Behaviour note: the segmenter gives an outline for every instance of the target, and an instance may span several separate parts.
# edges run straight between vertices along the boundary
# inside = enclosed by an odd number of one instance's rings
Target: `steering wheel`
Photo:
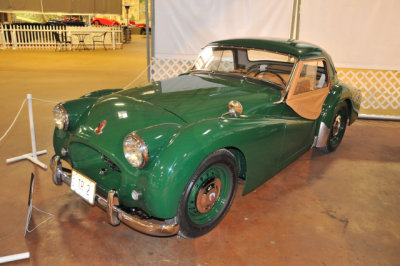
[[[270,73],[278,77],[282,83],[283,83],[285,87],[287,86],[286,82],[282,77],[281,75],[275,72],[267,70],[263,70],[261,71],[259,70],[255,72],[254,77],[256,77],[262,73],[267,72],[265,73]]]
[[[246,74],[246,76],[251,73],[254,72],[260,71],[259,70],[259,69],[261,65],[260,64],[256,64],[251,66],[250,66],[247,70],[245,74]]]

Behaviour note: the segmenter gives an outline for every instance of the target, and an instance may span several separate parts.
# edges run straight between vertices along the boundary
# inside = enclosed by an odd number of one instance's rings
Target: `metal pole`
[[[33,116],[32,100],[32,96],[31,94],[27,94],[28,107],[29,115],[30,131],[31,135],[31,139],[32,153],[25,154],[21,156],[11,158],[6,160],[7,163],[10,163],[25,159],[27,159],[45,169],[47,169],[47,165],[39,161],[37,156],[40,155],[47,153],[47,150],[44,150],[37,152],[36,145],[35,134]]]
[[[297,16],[296,31],[296,40],[300,39],[299,38],[300,22],[300,18],[301,4],[301,0],[298,0],[297,11]]]
[[[146,31],[147,49],[147,80],[150,81],[150,73],[149,69],[150,61],[150,47],[149,30],[149,6],[148,8],[149,1],[147,0],[145,2],[146,6],[146,10],[145,8],[146,14]]]
[[[36,147],[35,134],[33,117],[32,100],[32,96],[31,94],[27,94],[28,105],[29,115],[30,129],[31,135],[32,153],[34,159],[37,160],[37,152]]]
[[[12,255],[1,257],[0,256],[0,261],[1,265],[3,263],[11,262],[19,260],[28,259],[30,258],[30,253],[28,252],[24,252],[26,253],[23,253]]]
[[[151,30],[152,34],[151,47],[151,57],[152,59],[155,55],[154,56],[155,46],[155,1],[153,0],[151,0]]]
[[[300,10],[301,0],[293,0],[292,20],[291,23],[290,39],[294,39],[295,40],[299,39],[299,34],[300,14]]]

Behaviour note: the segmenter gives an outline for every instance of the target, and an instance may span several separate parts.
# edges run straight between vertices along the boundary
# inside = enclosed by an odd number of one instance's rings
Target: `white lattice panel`
[[[400,71],[378,70],[350,69],[338,69],[338,77],[344,82],[351,85],[356,88],[360,89],[362,93],[361,114],[365,110],[371,113],[400,116]],[[194,62],[193,60],[171,59],[161,59],[153,58],[151,65],[151,80],[159,80],[174,77],[184,72],[188,71]]]
[[[339,78],[345,82],[361,90],[362,94],[362,109],[382,109],[384,110],[390,108],[400,111],[400,71],[374,70],[341,69],[338,72]]]
[[[182,73],[186,72],[190,69],[194,62],[193,60],[179,59],[162,59],[152,58],[150,67],[151,79],[153,81],[155,81],[169,78],[174,77]]]

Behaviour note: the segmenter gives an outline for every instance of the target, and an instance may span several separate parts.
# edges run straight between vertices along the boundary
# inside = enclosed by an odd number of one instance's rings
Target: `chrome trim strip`
[[[364,119],[381,120],[394,120],[398,121],[400,120],[400,116],[388,115],[375,115],[363,114],[359,114],[358,117],[360,119]]]
[[[132,228],[140,232],[155,236],[167,236],[176,235],[178,232],[180,227],[178,223],[174,222],[172,223],[157,221],[143,220],[125,212],[114,204],[118,203],[118,198],[115,197],[115,191],[111,190],[108,194],[108,198],[106,199],[98,194],[96,194],[95,199],[95,203],[101,208],[106,211],[109,219],[109,223],[113,225],[118,225],[121,221]],[[53,172],[53,176],[55,174],[59,175],[64,183],[70,186],[71,180],[71,174],[67,173],[62,169],[60,157],[55,155],[51,159],[50,167]]]
[[[321,122],[317,140],[316,147],[325,147],[327,144],[328,138],[330,133],[330,129],[328,128],[324,122]]]

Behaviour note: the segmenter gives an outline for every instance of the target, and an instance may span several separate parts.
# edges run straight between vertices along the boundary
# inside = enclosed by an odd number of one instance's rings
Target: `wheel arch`
[[[343,101],[346,103],[347,107],[347,111],[349,119],[348,120],[348,125],[352,124],[351,123],[351,118],[350,120],[352,113],[352,109],[353,109],[351,100],[348,98]]]
[[[246,160],[244,153],[238,148],[232,146],[225,147],[225,149],[226,149],[232,153],[235,157],[238,169],[238,175],[240,179],[246,180],[247,167]]]

